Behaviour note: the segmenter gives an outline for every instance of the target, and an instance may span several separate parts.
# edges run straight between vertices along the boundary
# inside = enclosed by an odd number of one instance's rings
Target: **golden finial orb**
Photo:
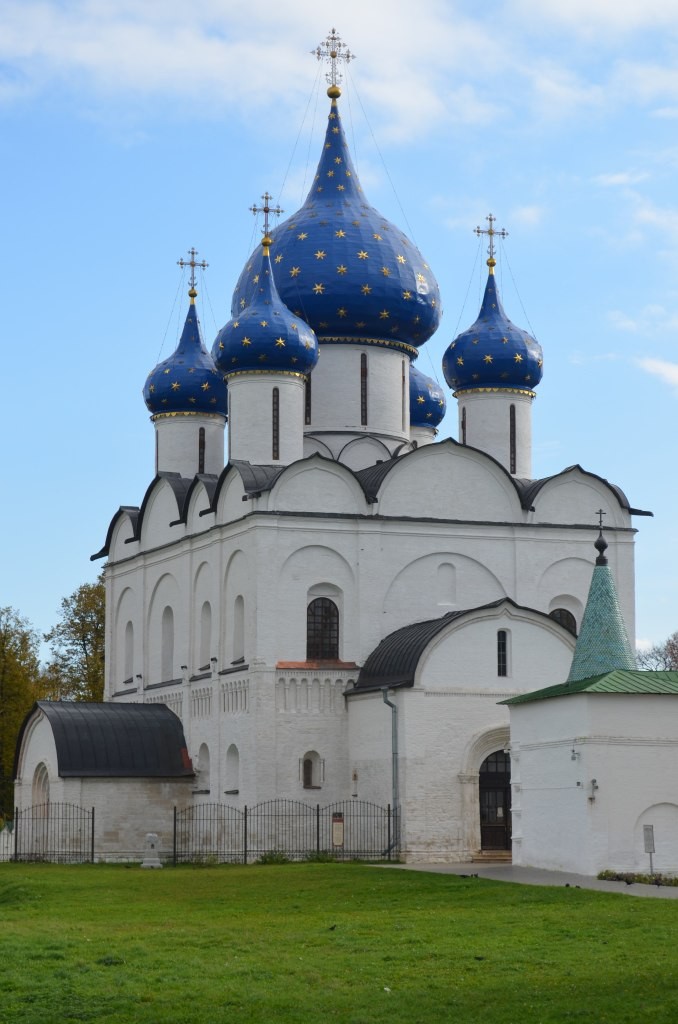
[[[332,99],[338,99],[341,95],[341,89],[335,84],[328,86],[327,93],[328,97]]]

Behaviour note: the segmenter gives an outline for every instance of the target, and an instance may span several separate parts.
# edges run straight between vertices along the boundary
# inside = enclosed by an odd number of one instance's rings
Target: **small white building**
[[[630,872],[678,872],[678,672],[648,672],[636,670],[619,608],[613,578],[604,553],[606,545],[601,535],[596,545],[599,551],[586,608],[568,681],[509,699],[511,743],[513,830],[513,863],[592,875],[607,869]]]

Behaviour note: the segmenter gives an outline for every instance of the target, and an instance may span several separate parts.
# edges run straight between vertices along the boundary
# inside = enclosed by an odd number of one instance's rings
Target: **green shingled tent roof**
[[[597,694],[678,695],[678,671],[648,671],[617,669],[584,679],[575,680],[550,686],[530,693],[520,695],[504,700],[501,704],[511,705],[558,697],[562,697],[584,693]]]

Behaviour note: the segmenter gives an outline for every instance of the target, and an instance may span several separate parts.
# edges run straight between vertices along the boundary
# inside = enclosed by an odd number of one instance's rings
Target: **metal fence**
[[[218,803],[204,803],[174,812],[173,862],[233,862],[246,863],[277,855],[292,860],[324,855],[340,860],[367,859],[395,859],[399,849],[398,813],[389,805],[385,807],[365,801],[346,800],[323,807],[308,805],[296,800],[276,799],[241,809]]]
[[[70,803],[50,802],[15,811],[14,826],[14,850],[13,859],[17,861],[46,861],[58,863],[94,862],[94,832],[95,812]]]

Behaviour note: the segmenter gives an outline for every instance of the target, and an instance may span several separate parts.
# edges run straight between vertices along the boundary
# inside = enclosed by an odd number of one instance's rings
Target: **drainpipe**
[[[391,708],[392,734],[392,804],[394,813],[396,812],[399,804],[398,763],[398,740],[397,717],[397,705],[387,698],[388,688],[382,688],[382,695],[384,703]]]

